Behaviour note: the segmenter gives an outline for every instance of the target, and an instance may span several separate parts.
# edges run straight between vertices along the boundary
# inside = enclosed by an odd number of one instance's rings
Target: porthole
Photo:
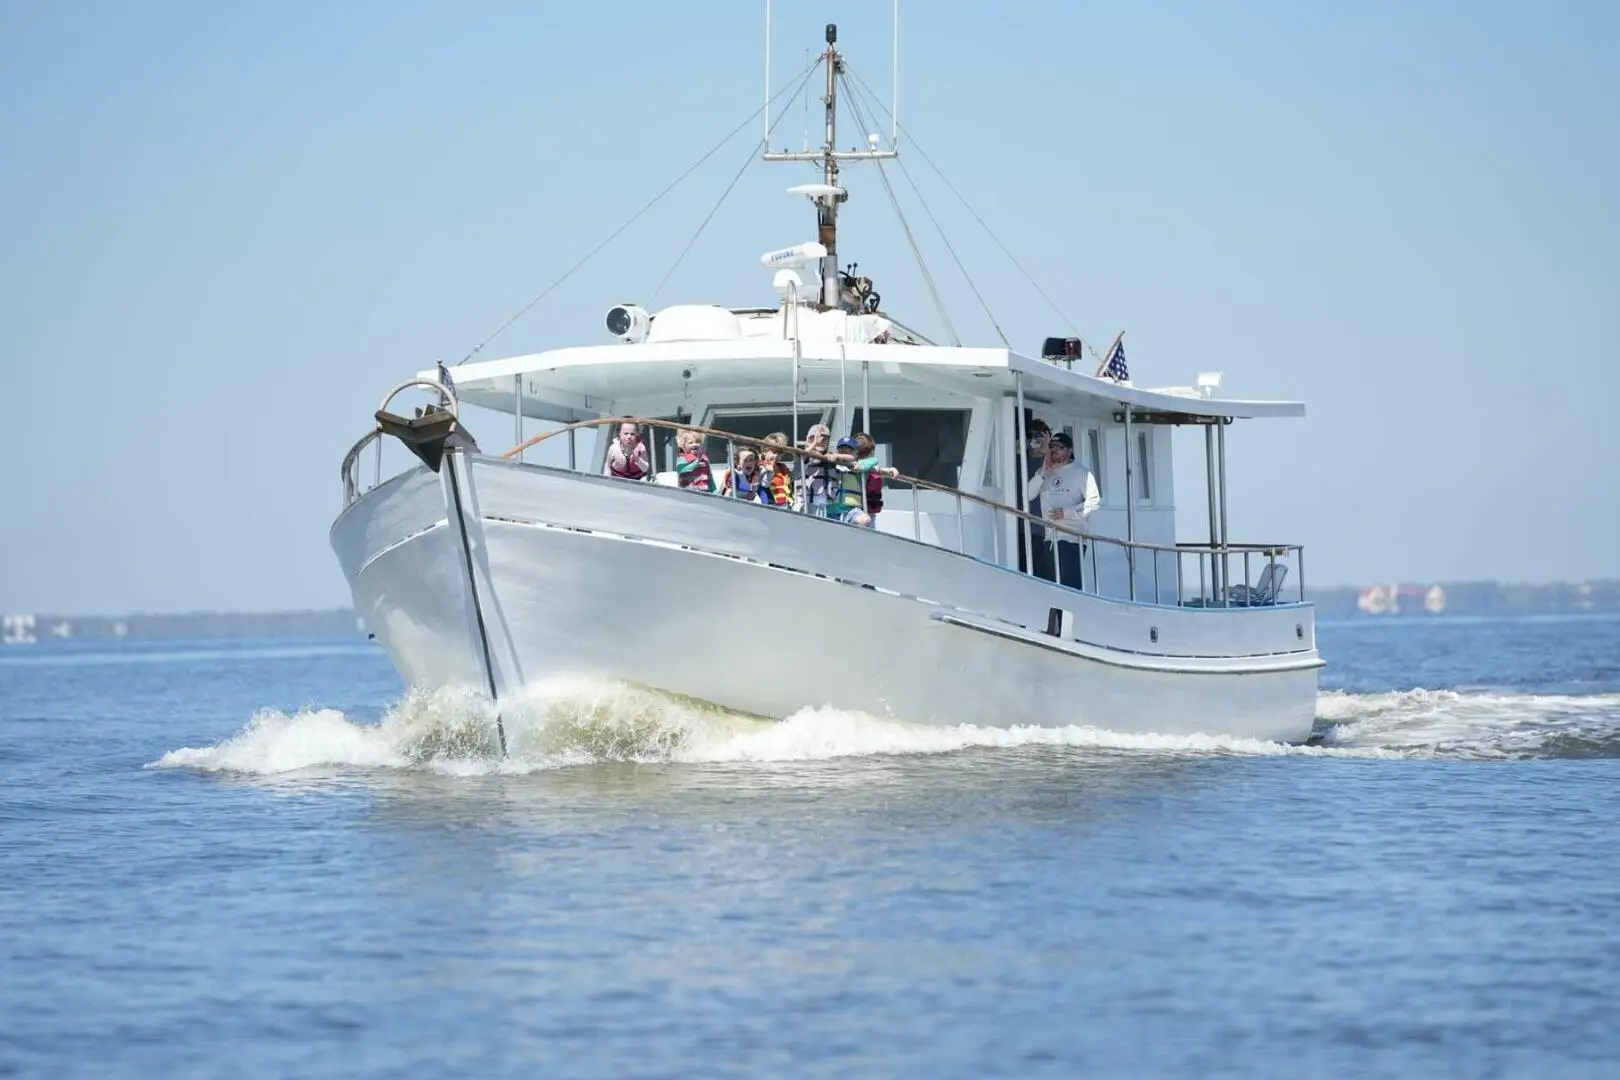
[[[1159,631],[1157,627],[1150,627],[1150,639],[1153,643],[1157,643],[1159,639]]]
[[[1296,624],[1296,638],[1302,640],[1304,635],[1302,624]]]

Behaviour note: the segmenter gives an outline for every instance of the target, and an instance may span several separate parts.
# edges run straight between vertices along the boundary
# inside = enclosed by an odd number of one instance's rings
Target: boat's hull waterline
[[[783,718],[808,707],[828,706],[927,724],[1092,726],[1130,733],[1207,734],[1295,742],[1308,738],[1315,716],[1319,667],[1310,605],[1221,611],[1126,603],[1086,595],[938,548],[795,513],[458,452],[438,474],[419,467],[389,481],[350,504],[334,525],[331,539],[359,612],[408,684],[431,687],[466,684],[500,696],[555,676],[592,676],[627,681],[758,716]],[[1053,608],[1072,613],[1072,635],[1046,633]]]

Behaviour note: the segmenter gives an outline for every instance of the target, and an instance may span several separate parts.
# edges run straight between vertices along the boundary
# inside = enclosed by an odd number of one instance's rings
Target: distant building
[[[1421,586],[1406,586],[1393,584],[1372,586],[1361,590],[1357,598],[1357,609],[1368,615],[1396,615],[1404,611],[1415,612],[1420,610],[1432,614],[1440,614],[1446,610],[1447,603],[1446,592],[1441,585]]]
[[[1600,613],[1620,613],[1620,581],[1598,580],[1578,583],[1515,584],[1492,581],[1453,582],[1448,584],[1404,585],[1398,583],[1363,586],[1330,587],[1310,590],[1308,598],[1317,604],[1321,617],[1393,616],[1420,617],[1446,614],[1471,616]]]
[[[33,614],[15,613],[17,614],[5,614],[0,621],[0,643],[11,645],[32,644],[36,642],[36,620]]]

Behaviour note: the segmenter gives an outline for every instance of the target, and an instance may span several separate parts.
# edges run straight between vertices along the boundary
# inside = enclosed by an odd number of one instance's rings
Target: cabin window
[[[970,414],[969,409],[875,408],[871,411],[871,436],[879,448],[878,453],[903,474],[950,487],[958,487],[966,445]],[[857,412],[854,418],[858,425],[861,414]]]
[[[1086,465],[1092,473],[1098,486],[1099,496],[1105,498],[1105,490],[1102,445],[1103,445],[1101,429],[1094,427],[1086,428],[1086,444],[1087,458]]]
[[[674,429],[662,426],[640,426],[639,430],[647,442],[651,467],[655,473],[673,468],[677,451],[674,446]],[[685,419],[679,416],[667,415],[649,418],[670,423],[682,423]],[[610,441],[618,435],[618,425],[610,425],[604,429],[608,435]]]
[[[774,432],[785,434],[791,442],[794,436],[794,415],[791,404],[781,405],[712,408],[703,426],[750,438],[761,439]],[[798,438],[802,442],[808,429],[816,423],[831,424],[831,405],[801,403],[798,413]],[[708,436],[705,441],[705,449],[714,465],[726,464],[727,442],[722,437]]]
[[[1152,436],[1150,431],[1136,431],[1136,442],[1135,483],[1137,500],[1145,503],[1152,501]]]

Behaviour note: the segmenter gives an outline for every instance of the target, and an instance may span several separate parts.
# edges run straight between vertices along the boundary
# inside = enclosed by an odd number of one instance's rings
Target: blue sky
[[[348,602],[325,536],[339,503],[338,462],[388,384],[443,357],[460,358],[755,108],[762,95],[763,5],[287,4],[0,2],[0,360],[9,384],[11,464],[0,481],[0,609],[68,612],[329,606]],[[1088,337],[1104,342],[1123,327],[1138,384],[1186,383],[1196,370],[1222,370],[1233,395],[1304,399],[1308,419],[1236,426],[1231,437],[1233,537],[1304,541],[1312,584],[1495,578],[1545,580],[1620,575],[1620,436],[1603,409],[1620,395],[1620,75],[1605,53],[1620,31],[1620,8],[1598,3],[1138,4],[910,2],[902,7],[901,122]],[[596,340],[606,305],[649,295],[759,137],[752,125],[658,207],[487,349],[491,357]],[[781,190],[810,176],[760,163],[751,168],[657,299],[771,303],[758,252],[809,237],[803,204]],[[916,155],[907,164],[1014,344],[1027,349],[1065,328]],[[926,329],[939,324],[879,184],[854,168],[841,253],[879,278],[886,306]],[[852,66],[875,88],[887,83],[890,35],[887,3],[777,3],[774,62],[780,84],[835,20]],[[965,338],[993,344],[994,332],[902,182],[896,185]],[[1180,445],[1177,493],[1189,532],[1202,520],[1201,456]],[[780,138],[800,142],[803,111],[783,119]]]

